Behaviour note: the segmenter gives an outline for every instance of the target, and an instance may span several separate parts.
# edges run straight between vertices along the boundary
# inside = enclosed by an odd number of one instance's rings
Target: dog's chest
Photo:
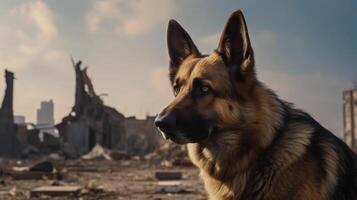
[[[247,181],[247,174],[239,174],[234,176],[229,179],[223,180],[218,180],[214,178],[209,174],[201,169],[201,176],[204,182],[204,184],[209,196],[209,199],[225,200],[238,199],[244,191]]]

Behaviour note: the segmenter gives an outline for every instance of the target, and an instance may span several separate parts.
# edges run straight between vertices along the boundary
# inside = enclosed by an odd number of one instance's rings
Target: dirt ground
[[[13,180],[10,176],[0,175],[0,200],[14,199],[18,200],[27,199],[64,199],[69,200],[76,199],[80,200],[95,199],[103,199],[107,200],[122,199],[135,199],[139,200],[150,199],[160,200],[169,199],[192,200],[198,199],[206,199],[205,192],[201,181],[198,175],[198,170],[193,167],[164,167],[158,164],[153,164],[145,160],[122,160],[118,161],[98,160],[67,160],[63,161],[53,161],[54,166],[57,171],[61,172],[64,178],[57,180],[52,180],[44,178],[39,180]],[[184,191],[177,193],[159,193],[157,190],[159,181],[154,176],[156,170],[182,171],[183,176],[182,180],[178,180],[181,184]],[[63,185],[68,186],[73,185],[77,185],[83,188],[79,194],[75,195],[60,196],[54,197],[43,195],[39,197],[30,197],[30,190],[39,186],[50,186],[52,185]],[[26,166],[39,161],[0,161],[0,166],[2,170],[12,169],[14,167]]]

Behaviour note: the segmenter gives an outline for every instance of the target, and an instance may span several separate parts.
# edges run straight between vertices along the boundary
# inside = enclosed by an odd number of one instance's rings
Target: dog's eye
[[[211,88],[209,86],[203,85],[200,87],[200,93],[204,95],[209,94],[211,92]]]

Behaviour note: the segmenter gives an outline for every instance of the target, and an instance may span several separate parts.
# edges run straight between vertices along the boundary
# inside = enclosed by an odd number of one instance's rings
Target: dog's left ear
[[[220,40],[220,42],[217,50],[221,55],[225,63],[237,76],[237,78],[243,79],[247,78],[246,76],[250,74],[255,74],[254,69],[254,55],[249,38],[247,27],[242,11],[238,10],[231,15],[226,24]]]
[[[190,36],[178,22],[174,20],[170,20],[168,25],[167,34],[167,43],[169,52],[170,60],[170,77],[171,81],[172,81],[178,69],[182,63],[187,57],[192,55],[196,57],[200,55],[200,53]]]

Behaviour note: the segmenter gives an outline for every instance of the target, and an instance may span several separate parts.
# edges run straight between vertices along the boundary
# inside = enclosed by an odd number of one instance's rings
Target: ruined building
[[[0,157],[10,157],[14,156],[18,154],[17,146],[16,131],[16,125],[14,124],[13,103],[13,99],[14,77],[14,73],[7,70],[5,70],[5,77],[6,85],[5,94],[1,105],[0,112]]]
[[[75,102],[70,113],[62,119],[62,122],[56,125],[60,135],[63,139],[65,143],[62,149],[65,153],[71,157],[78,157],[90,151],[97,143],[107,149],[124,152],[130,155],[144,155],[153,151],[159,147],[162,141],[154,125],[154,117],[147,116],[147,119],[137,119],[134,117],[126,117],[115,109],[105,105],[99,95],[96,94],[92,82],[87,73],[87,67],[81,68],[81,61],[73,64],[76,76]]]
[[[344,132],[344,140],[346,143],[352,150],[357,151],[357,87],[356,89],[348,90],[349,91],[344,91],[343,95],[343,99],[344,105],[343,104]]]
[[[75,100],[74,106],[69,114],[61,120],[63,121],[56,125],[60,135],[64,140],[67,145],[65,149],[75,158],[88,152],[97,144],[109,149],[124,149],[125,133],[123,122],[125,117],[113,108],[106,106],[94,90],[93,84],[87,74],[87,68],[81,68],[81,60],[73,65],[74,66],[76,77]]]
[[[30,154],[46,154],[58,151],[59,149],[59,141],[53,137],[49,135],[44,135],[44,140],[41,142],[39,138],[40,129],[39,131],[33,124],[31,129],[28,129],[23,116],[16,124],[15,119],[13,112],[13,102],[14,80],[14,73],[9,71],[5,70],[5,74],[6,86],[5,93],[2,104],[0,110],[0,158],[17,158],[21,157],[24,158],[30,156]]]

